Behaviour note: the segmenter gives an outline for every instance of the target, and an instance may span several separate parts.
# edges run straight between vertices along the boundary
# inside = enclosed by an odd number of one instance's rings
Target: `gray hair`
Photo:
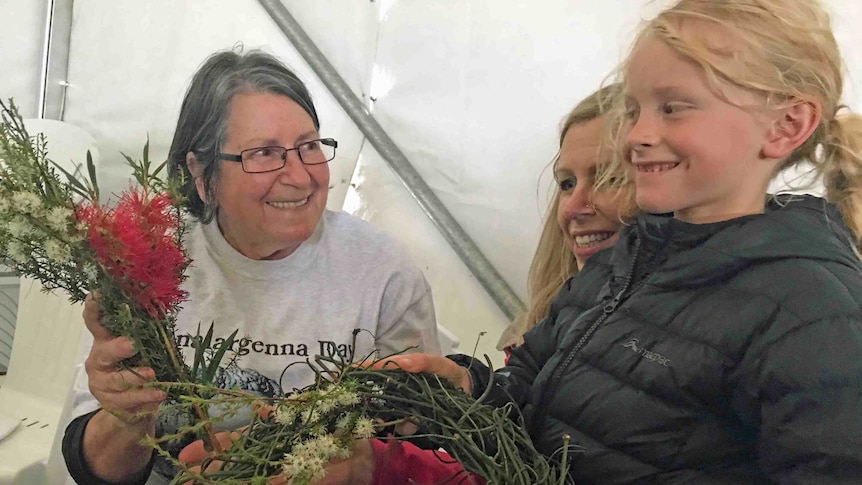
[[[309,92],[303,82],[289,69],[274,56],[258,50],[253,50],[246,53],[231,51],[218,52],[210,56],[194,75],[183,100],[169,154],[169,164],[170,176],[175,180],[184,176],[182,193],[186,198],[186,205],[191,214],[206,224],[213,220],[217,207],[215,196],[215,183],[218,179],[220,171],[217,155],[225,141],[230,100],[238,93],[256,92],[269,93],[286,96],[295,102],[307,112],[312,119],[315,129],[319,129],[319,120]],[[186,162],[187,152],[193,152],[201,168],[205,199],[200,198]]]

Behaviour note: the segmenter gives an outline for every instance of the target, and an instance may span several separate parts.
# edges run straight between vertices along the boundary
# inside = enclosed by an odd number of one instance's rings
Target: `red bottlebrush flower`
[[[175,239],[179,221],[178,216],[172,209],[170,198],[167,194],[159,194],[152,198],[131,189],[123,194],[114,209],[88,205],[80,206],[76,209],[76,218],[87,225],[87,239],[103,268],[114,279],[121,290],[153,318],[162,318],[169,309],[185,300],[187,294],[180,289],[182,274],[187,262],[186,258]]]

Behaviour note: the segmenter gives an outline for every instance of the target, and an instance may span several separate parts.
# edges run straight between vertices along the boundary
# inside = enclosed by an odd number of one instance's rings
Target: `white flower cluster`
[[[360,439],[368,439],[375,435],[374,434],[376,430],[374,424],[372,420],[367,418],[359,418],[356,422],[353,429],[353,434],[355,438]]]
[[[294,395],[282,401],[275,409],[275,420],[285,426],[296,426],[305,434],[311,438],[294,446],[284,457],[282,462],[283,474],[289,484],[302,485],[325,477],[325,464],[336,458],[344,459],[350,455],[350,444],[357,439],[369,439],[375,434],[375,426],[372,420],[361,415],[360,410],[354,407],[361,402],[356,392],[343,385],[333,385],[326,389],[308,391]]]
[[[75,224],[73,211],[69,208],[60,206],[48,207],[36,193],[26,191],[0,192],[0,254],[4,253],[17,264],[25,264],[34,258],[62,264],[68,262],[72,251],[70,245],[83,241],[83,233]]]
[[[283,474],[290,485],[303,485],[324,478],[326,473],[325,466],[331,459],[346,459],[350,454],[349,448],[341,445],[332,435],[324,435],[293,446],[290,453],[285,454],[282,463]]]
[[[372,437],[376,430],[373,421],[366,417],[361,417],[358,412],[342,415],[336,424],[336,431],[342,434],[351,434],[356,439],[368,439]]]
[[[338,385],[333,385],[326,389],[309,391],[293,395],[290,399],[282,402],[276,409],[276,420],[280,423],[288,425],[293,423],[297,418],[301,419],[304,425],[311,426],[318,423],[322,417],[336,410],[344,409],[359,403],[359,398],[356,393]]]

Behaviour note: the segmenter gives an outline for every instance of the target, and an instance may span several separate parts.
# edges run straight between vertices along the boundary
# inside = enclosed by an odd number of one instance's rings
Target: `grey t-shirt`
[[[277,380],[287,364],[316,355],[339,355],[346,358],[352,351],[360,360],[376,349],[382,356],[414,347],[413,351],[440,353],[431,291],[421,271],[412,261],[406,249],[390,236],[366,222],[342,212],[326,211],[314,234],[290,255],[280,260],[264,261],[248,259],[228,244],[215,224],[196,224],[190,229],[187,246],[193,263],[184,286],[190,294],[178,317],[177,334],[190,336],[179,340],[182,345],[188,345],[200,322],[202,332],[213,322],[216,337],[227,337],[234,329],[240,329],[233,347],[238,353],[240,367],[252,369]],[[312,383],[313,374],[305,365],[295,365],[288,370],[281,385],[285,391]],[[353,329],[362,329],[353,350]],[[184,351],[189,358],[191,348]]]

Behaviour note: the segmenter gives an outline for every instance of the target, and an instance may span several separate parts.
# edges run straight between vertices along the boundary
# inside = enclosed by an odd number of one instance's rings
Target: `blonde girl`
[[[570,473],[577,484],[858,484],[862,473],[862,273],[857,247],[862,237],[861,122],[841,108],[842,62],[827,14],[816,0],[680,0],[644,25],[622,67],[624,98],[616,174],[633,178],[641,214],[624,230],[612,251],[599,252],[557,295],[545,320],[530,331],[489,383],[487,368],[467,357],[404,356],[394,360],[404,369],[432,371],[496,405],[515,402],[538,449],[551,455],[567,436],[585,451],[574,455]],[[778,170],[807,159],[823,176],[827,200],[809,196],[767,196],[766,187]]]

